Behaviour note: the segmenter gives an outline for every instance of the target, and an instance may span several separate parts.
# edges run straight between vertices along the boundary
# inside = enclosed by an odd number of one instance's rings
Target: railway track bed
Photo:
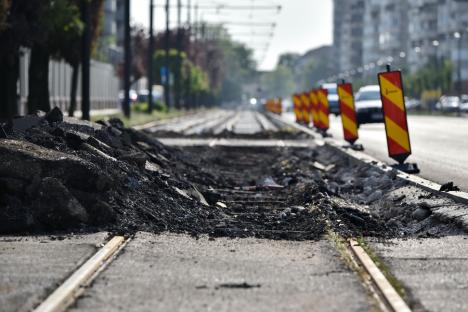
[[[442,262],[445,268],[444,275],[455,278],[449,263],[455,263],[463,285],[463,278],[468,276],[463,253],[451,258],[443,252],[436,253],[432,249],[442,246],[427,238],[436,236],[440,241],[458,245],[461,250],[466,246],[461,229],[440,221],[435,215],[436,209],[450,205],[445,199],[401,183],[390,174],[379,173],[372,166],[353,163],[304,135],[281,127],[274,123],[281,135],[233,134],[226,137],[211,137],[201,128],[195,131],[201,135],[178,133],[162,140],[175,155],[163,180],[169,186],[172,205],[186,209],[184,214],[162,218],[156,204],[142,210],[146,216],[143,227],[126,228],[82,239],[82,250],[72,243],[75,235],[68,232],[28,243],[28,237],[10,237],[0,240],[0,259],[9,260],[0,269],[0,301],[7,311],[27,310],[48,311],[72,310],[179,311],[302,311],[307,310],[334,311],[420,311],[445,294],[434,288],[427,295],[402,264],[406,261],[417,268],[423,261],[428,268]],[[34,271],[16,275],[8,274],[23,266],[46,268],[49,263],[62,268],[46,283],[34,283]],[[19,253],[8,258],[10,248],[18,248],[28,255],[51,240],[64,247],[51,250],[32,259]],[[235,129],[237,120],[255,120],[261,130],[267,117],[240,118],[235,114],[226,118],[235,118],[228,128]],[[423,208],[432,211],[422,219],[415,215],[423,200],[426,204],[435,199],[438,205]],[[423,243],[429,249],[416,257],[417,250],[404,242]],[[399,252],[387,242],[406,249],[406,259],[398,259]],[[464,307],[465,301],[455,297],[453,307]],[[154,153],[148,146],[137,142],[142,151]],[[455,286],[435,280],[438,275],[433,274],[434,285]],[[21,291],[32,283],[36,286],[31,293]],[[218,113],[207,125],[211,128],[220,117]],[[160,177],[162,168],[150,172]],[[33,293],[25,304],[21,298]],[[59,258],[66,253],[71,255],[67,258]],[[94,230],[86,227],[80,231]]]

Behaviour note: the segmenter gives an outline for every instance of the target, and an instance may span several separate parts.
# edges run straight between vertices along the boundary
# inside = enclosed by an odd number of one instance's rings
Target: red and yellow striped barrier
[[[321,88],[317,90],[317,95],[319,104],[318,109],[319,129],[325,132],[329,129],[329,109],[328,94],[328,90],[324,89],[325,88]]]
[[[318,98],[316,92],[316,90],[313,90],[309,92],[309,96],[311,105],[312,121],[315,128],[319,128],[319,121],[318,106],[319,106],[318,102]]]
[[[302,121],[302,111],[301,102],[299,96],[300,95],[295,94],[292,96],[293,102],[293,109],[297,123],[301,123]]]
[[[411,155],[411,147],[407,121],[407,116],[404,97],[401,73],[400,71],[388,71],[378,74],[385,126],[386,132],[389,157],[393,158],[401,164]]]
[[[311,105],[310,100],[307,93],[302,93],[301,95],[302,109],[303,119],[303,123],[307,126],[309,125],[311,121],[311,117],[310,113]]]
[[[357,118],[354,101],[353,88],[351,83],[344,83],[337,86],[337,90],[339,98],[339,103],[344,136],[344,139],[352,145],[358,140],[358,129]]]

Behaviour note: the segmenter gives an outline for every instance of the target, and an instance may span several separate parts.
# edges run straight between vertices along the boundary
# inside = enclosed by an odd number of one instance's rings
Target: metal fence
[[[90,77],[91,81],[91,110],[116,109],[120,108],[118,95],[119,91],[119,79],[116,77],[113,65],[92,60],[91,65]],[[72,67],[64,61],[51,60],[49,63],[49,87],[51,106],[58,106],[62,111],[66,112],[70,104],[71,83],[72,73]],[[18,89],[20,104],[20,114],[24,114],[27,112],[26,105],[29,90],[28,73],[29,68],[30,54],[28,50],[24,50],[20,60],[20,75]],[[78,79],[77,102],[77,110],[81,110],[81,72]]]

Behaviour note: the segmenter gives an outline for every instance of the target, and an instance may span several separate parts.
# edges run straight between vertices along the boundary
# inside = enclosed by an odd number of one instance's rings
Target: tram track
[[[269,178],[254,184],[253,179],[262,177],[265,167],[276,159],[275,148],[268,149],[248,146],[232,148],[224,146],[217,146],[218,155],[226,161],[214,165],[213,171],[223,176],[227,180],[225,187],[212,189],[212,193],[217,195],[215,204],[222,208],[226,216],[225,221],[217,226],[212,234],[215,237],[255,237],[265,239],[284,239],[296,241],[306,241],[314,239],[313,228],[309,228],[311,221],[307,218],[282,225],[278,222],[282,217],[294,219],[302,213],[304,207],[291,205],[291,195]],[[93,292],[92,283],[106,268],[111,267],[121,251],[130,243],[130,239],[119,236],[114,236],[93,256],[77,270],[44,301],[34,310],[43,312],[52,311],[62,311],[73,304],[79,297],[87,292]],[[369,300],[377,300],[376,305],[384,311],[411,311],[400,296],[395,297],[395,291],[375,265],[363,249],[358,250],[358,245],[355,240],[350,240],[346,248],[348,253],[352,255],[357,265],[365,270],[370,278],[367,280],[361,276],[361,282],[372,294]],[[191,153],[202,154],[211,147],[193,147]],[[261,158],[266,164],[258,165]],[[366,283],[370,283],[374,286],[369,287]]]

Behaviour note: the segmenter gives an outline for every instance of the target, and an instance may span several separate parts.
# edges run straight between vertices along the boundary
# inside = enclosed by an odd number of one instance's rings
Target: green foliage
[[[147,113],[148,111],[148,103],[146,102],[139,102],[137,103],[132,105],[132,107],[131,107],[133,112],[143,113]],[[160,112],[166,112],[169,110],[168,109],[165,103],[159,100],[154,103],[153,104],[153,110]]]
[[[210,93],[208,74],[202,70],[201,67],[194,65],[191,61],[187,59],[187,55],[183,52],[181,54],[182,67],[181,74],[181,93],[187,97],[191,95],[198,95]],[[162,84],[161,72],[161,68],[165,67],[166,61],[165,50],[156,50],[154,55],[153,70],[153,76],[155,77],[156,81]],[[171,77],[175,73],[177,64],[177,50],[171,49],[169,52],[169,68]]]
[[[220,40],[218,44],[220,45],[223,55],[223,80],[222,78],[220,97],[221,101],[240,101],[242,97],[242,87],[243,85],[252,81],[255,76],[256,70],[256,63],[253,57],[253,51],[245,46],[244,44],[226,39],[224,40]]]
[[[406,94],[416,98],[421,98],[421,96],[425,91],[434,90],[440,90],[444,94],[451,92],[453,83],[452,78],[453,66],[451,62],[446,60],[445,61],[434,58],[428,62],[425,66],[412,75],[407,75],[404,77],[405,89]]]
[[[303,68],[299,69],[296,75],[296,79],[297,87],[301,90],[305,91],[310,89],[316,85],[318,81],[322,80],[325,77],[331,75],[330,67],[328,63],[323,61],[324,60],[311,59]]]
[[[6,23],[8,11],[11,4],[11,0],[0,0],[0,31],[2,31],[7,25],[7,23]]]
[[[80,9],[74,1],[68,0],[57,0],[53,1],[48,1],[49,6],[46,14],[42,20],[44,24],[44,32],[47,33],[47,38],[44,43],[47,47],[54,58],[63,58],[68,62],[73,64],[79,62],[80,54],[80,48],[77,49],[77,42],[80,42],[80,37],[82,33],[84,26],[80,18]]]
[[[266,73],[262,78],[262,86],[263,84],[265,94],[269,97],[287,97],[296,90],[296,85],[294,81],[294,76],[291,68],[281,65],[279,65],[274,71]]]

